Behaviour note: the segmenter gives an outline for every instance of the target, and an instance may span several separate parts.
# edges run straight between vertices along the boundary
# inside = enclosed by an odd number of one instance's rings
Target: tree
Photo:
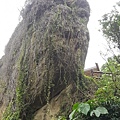
[[[101,69],[105,74],[103,75],[102,76],[100,83],[101,83],[103,87],[102,88],[104,91],[105,93],[103,94],[107,96],[105,97],[111,97],[115,96],[120,97],[120,65],[119,60],[120,62],[120,56],[116,56],[108,58],[107,62],[103,65]]]
[[[109,75],[107,74],[103,75],[102,79],[105,81],[101,82],[101,83],[105,84],[103,85],[109,87],[108,91],[109,90],[111,89],[111,91],[115,96],[119,94],[120,96],[120,93],[117,91],[120,91],[119,89],[120,85],[119,82],[120,74],[119,76],[120,72],[120,56],[115,55],[115,54],[112,49],[114,46],[114,48],[118,48],[120,51],[120,11],[119,13],[118,9],[120,6],[120,2],[118,2],[116,6],[112,7],[114,8],[110,13],[104,14],[101,20],[99,20],[101,26],[101,30],[103,34],[104,38],[105,37],[108,44],[109,50],[107,51],[111,52],[112,50],[113,57],[109,57],[106,62],[102,67],[102,71],[106,73],[109,73]],[[108,95],[110,94],[108,93],[107,93]],[[105,57],[104,58],[105,60]]]
[[[106,38],[108,39],[106,40],[116,43],[117,46],[120,50],[120,14],[118,10],[117,11],[117,7],[120,7],[120,5],[118,2],[116,7],[115,5],[114,8],[110,13],[104,14],[101,20],[99,20],[101,27],[102,27],[101,30],[103,32],[103,36]]]

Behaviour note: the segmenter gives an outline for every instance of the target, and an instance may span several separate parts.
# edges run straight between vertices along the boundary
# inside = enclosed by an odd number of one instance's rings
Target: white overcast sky
[[[116,5],[116,3],[120,1],[120,0],[86,0],[89,2],[91,9],[91,14],[90,19],[88,25],[88,27],[90,35],[90,40],[88,52],[86,60],[85,68],[87,68],[95,66],[95,63],[98,63],[100,67],[101,67],[104,62],[105,64],[105,62],[102,57],[101,58],[100,52],[104,53],[106,49],[104,48],[106,48],[106,44],[105,40],[102,36],[102,32],[101,34],[98,30],[100,27],[98,20],[100,20],[105,13],[109,13],[113,8],[114,5]]]
[[[112,6],[116,4],[116,2],[120,1],[120,0],[86,0],[89,2],[91,9],[91,14],[89,22],[88,27],[90,34],[90,42],[88,51],[88,55],[87,56],[85,68],[93,67],[96,64],[94,63],[98,63],[101,66],[104,62],[104,61],[100,55],[100,51],[103,50],[104,42],[105,41],[103,37],[102,38],[102,34],[98,32],[99,26],[100,28],[98,20],[101,19],[101,16],[106,13],[110,12],[113,7]],[[24,4],[25,0],[1,0],[0,7],[0,59],[4,54],[4,52],[5,46],[9,40],[13,32],[19,21],[19,11],[22,7]]]

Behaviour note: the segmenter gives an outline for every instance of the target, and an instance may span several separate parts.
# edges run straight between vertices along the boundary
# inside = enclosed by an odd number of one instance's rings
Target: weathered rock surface
[[[57,116],[60,111],[61,105],[61,98],[66,101],[65,103],[73,102],[79,100],[79,96],[75,101],[75,97],[68,102],[72,96],[77,94],[77,89],[73,90],[73,86],[82,84],[82,79],[81,70],[83,69],[88,47],[89,41],[89,33],[87,28],[87,24],[89,19],[89,13],[90,11],[89,6],[86,0],[28,0],[25,8],[21,12],[23,19],[16,28],[9,42],[6,47],[5,51],[5,55],[0,61],[0,107],[0,118],[4,112],[3,120],[19,120],[28,120],[33,119],[31,115],[36,113],[35,120],[50,120],[50,116],[53,117]],[[48,109],[46,108],[50,108],[49,112],[55,110],[55,113],[48,116],[43,113],[43,117],[39,118],[39,113]],[[56,108],[50,107],[52,103],[55,104]],[[71,92],[66,92],[69,87]],[[58,99],[58,102],[55,102],[55,100]]]

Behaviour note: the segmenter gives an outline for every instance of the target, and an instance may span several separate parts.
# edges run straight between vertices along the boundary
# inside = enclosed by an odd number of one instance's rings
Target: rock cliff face
[[[0,107],[0,115],[1,119],[6,120],[49,120],[58,116],[61,109],[66,111],[64,107],[70,103],[74,102],[80,99],[77,92],[80,85],[82,85],[82,77],[81,70],[83,69],[88,47],[89,41],[89,35],[87,25],[89,18],[89,13],[90,11],[89,6],[86,0],[27,0],[25,8],[21,12],[22,20],[16,28],[10,40],[5,49],[5,54],[0,61]],[[64,99],[65,104],[61,103]],[[75,95],[75,97],[72,96]]]

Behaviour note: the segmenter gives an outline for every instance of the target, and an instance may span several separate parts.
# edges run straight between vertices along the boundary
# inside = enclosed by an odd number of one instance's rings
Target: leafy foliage
[[[98,105],[101,106],[99,105],[106,107],[109,113],[109,115],[102,116],[98,119],[102,120],[100,119],[115,120],[119,120],[120,118],[120,63],[119,65],[120,56],[115,56],[111,58],[108,58],[108,61],[102,66],[102,70],[105,74],[101,77],[100,81],[98,81],[98,85],[99,87],[95,94],[95,99],[92,101],[88,101],[92,104],[94,104],[93,106],[97,105],[98,107]]]
[[[87,115],[89,116],[93,116],[95,114],[96,117],[98,117],[102,114],[108,114],[108,112],[106,108],[104,107],[98,107],[94,110],[92,110],[90,109],[90,105],[87,103],[79,103],[81,104],[77,103],[73,105],[73,111],[72,112],[69,116],[70,120],[78,120],[83,117],[81,116],[84,115],[88,116]],[[89,112],[90,114],[91,115],[88,114]]]
[[[103,96],[107,98],[115,96],[120,97],[120,79],[119,81],[120,77],[120,65],[119,60],[120,62],[120,56],[115,56],[111,58],[108,58],[108,60],[102,67],[102,71],[105,73],[102,77],[99,83],[100,86],[98,87],[100,87],[96,93],[97,95],[99,94],[100,96],[99,92],[100,93],[105,95]]]
[[[103,15],[103,17],[101,21],[100,19],[100,24],[102,28],[101,29],[103,33],[104,36],[110,41],[117,43],[119,50],[120,48],[120,14],[115,5],[114,8],[110,13]],[[118,5],[119,7],[119,4]]]
[[[106,108],[104,107],[97,107],[95,110],[91,111],[90,116],[93,116],[95,114],[96,117],[99,117],[101,113],[102,114],[108,114],[108,112]]]
[[[95,116],[96,117],[100,117],[100,115],[107,114],[108,114],[108,112],[106,108],[104,107],[98,107],[95,109],[93,111],[88,103],[75,103],[73,106],[71,114],[69,116],[69,120],[77,120],[85,118],[84,117],[85,115],[85,117],[89,116],[90,117]],[[58,120],[68,120],[63,116],[59,116]]]

